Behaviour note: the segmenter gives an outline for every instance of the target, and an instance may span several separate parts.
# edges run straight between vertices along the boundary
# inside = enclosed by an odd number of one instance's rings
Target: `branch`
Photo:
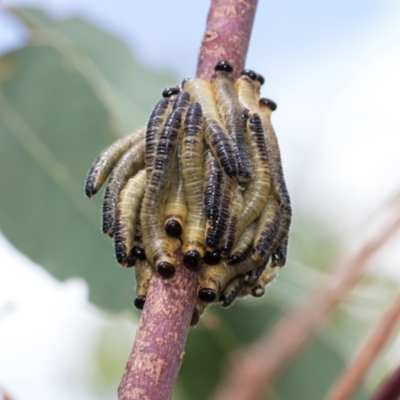
[[[395,400],[399,398],[400,394],[400,367],[398,367],[393,373],[392,375],[374,395],[369,400]]]
[[[347,367],[342,374],[334,384],[328,394],[325,400],[345,400],[351,398],[358,388],[364,376],[379,353],[388,340],[395,327],[400,317],[400,293],[387,311],[377,327],[363,345],[358,354]]]
[[[197,295],[198,277],[199,273],[192,272],[183,267],[182,254],[178,251],[177,256],[178,264],[175,277],[169,280],[163,280],[157,275],[153,276],[147,296],[144,309],[134,343],[118,392],[120,400],[170,400],[173,388],[184,354],[184,348]],[[235,73],[239,75],[244,66],[254,15],[256,10],[257,0],[212,0],[208,17],[206,31],[201,47],[196,76],[209,79],[213,72],[215,64],[219,61],[226,60],[230,61],[234,67]]]
[[[318,290],[300,305],[295,307],[290,311],[268,332],[247,350],[236,356],[224,380],[212,400],[249,400],[258,399],[260,394],[266,390],[283,366],[298,353],[308,340],[318,329],[327,316],[340,302],[359,281],[364,276],[366,264],[372,257],[400,228],[400,207],[397,207],[384,227],[376,236],[365,243],[355,255],[337,266],[325,282],[320,285]]]

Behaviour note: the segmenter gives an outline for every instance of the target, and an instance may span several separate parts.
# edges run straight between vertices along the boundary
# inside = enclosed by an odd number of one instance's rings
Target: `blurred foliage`
[[[104,308],[119,310],[130,307],[133,296],[134,277],[131,270],[122,270],[113,259],[113,250],[109,238],[100,233],[100,196],[90,201],[84,197],[82,186],[91,163],[101,150],[115,139],[144,124],[163,87],[177,83],[178,79],[168,74],[148,70],[135,61],[129,49],[115,37],[78,18],[55,20],[37,10],[19,9],[13,11],[29,28],[29,41],[24,47],[0,57],[0,185],[0,228],[15,246],[60,279],[81,276],[89,283],[91,301]],[[188,337],[185,356],[174,399],[206,399],[215,388],[234,349],[247,345],[272,326],[283,312],[303,298],[326,275],[326,266],[334,263],[340,252],[336,234],[308,216],[299,217],[295,214],[290,243],[288,264],[282,271],[278,282],[272,284],[264,299],[239,301],[227,311],[213,306]],[[321,399],[344,365],[365,331],[377,317],[395,287],[386,281],[368,280],[347,304],[337,311],[329,325],[313,339],[296,360],[281,376],[275,387],[274,399]],[[128,356],[132,332],[120,321],[113,329],[107,328],[100,339],[96,356],[95,387],[99,388],[98,382],[117,386]],[[365,287],[373,287],[378,297],[365,299]],[[357,399],[367,398],[365,387],[361,386]],[[368,302],[369,314],[362,312]]]

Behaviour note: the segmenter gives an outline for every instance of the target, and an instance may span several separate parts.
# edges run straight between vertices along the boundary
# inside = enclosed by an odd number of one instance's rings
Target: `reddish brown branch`
[[[381,231],[373,238],[365,243],[355,255],[339,265],[319,288],[319,289],[300,305],[295,307],[278,322],[271,331],[265,333],[258,342],[254,344],[248,349],[237,356],[233,361],[231,367],[213,399],[214,400],[251,400],[258,399],[261,393],[265,392],[284,365],[298,353],[308,340],[318,329],[327,316],[340,302],[359,281],[364,276],[366,264],[371,258],[400,228],[400,210],[398,207]]]
[[[234,67],[234,73],[238,76],[244,67],[252,29],[257,4],[257,0],[213,0],[208,15],[206,31],[201,45],[197,68],[196,76],[210,81],[213,69],[217,62],[224,60],[231,62]]]
[[[171,398],[174,384],[180,367],[184,352],[184,348],[191,318],[197,295],[197,286],[198,274],[190,272],[183,267],[181,253],[178,257],[179,264],[175,277],[170,280],[163,280],[156,276],[152,278],[145,306],[132,350],[119,389],[119,400],[167,400]],[[233,65],[237,74],[243,69],[256,8],[257,0],[212,0],[207,23],[205,38],[202,43],[196,75],[205,79],[209,79],[217,62],[223,60],[229,60]]]
[[[400,365],[393,373],[392,375],[374,395],[369,400],[397,400],[400,395]]]
[[[359,387],[364,376],[379,353],[387,342],[397,323],[400,317],[400,292],[391,306],[387,311],[382,319],[370,336],[366,341],[357,355],[347,367],[332,387],[325,400],[343,400],[350,399]]]

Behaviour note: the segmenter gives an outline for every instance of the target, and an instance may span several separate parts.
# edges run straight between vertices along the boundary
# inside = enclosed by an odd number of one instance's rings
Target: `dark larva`
[[[258,224],[259,220],[255,220],[250,226],[246,228],[242,235],[239,238],[228,260],[228,264],[233,265],[241,262],[245,260],[245,259],[249,254],[253,246],[253,243]]]
[[[223,194],[220,208],[218,213],[218,217],[213,225],[209,220],[206,235],[206,243],[208,251],[212,251],[219,247],[221,241],[227,228],[231,213],[233,196],[233,193],[235,185],[235,181],[224,175],[224,181],[225,181]]]
[[[237,225],[241,215],[243,207],[243,198],[242,191],[237,184],[234,189],[234,193],[232,203],[232,209],[222,243],[221,249],[221,253],[223,257],[227,257],[230,253],[236,241],[236,235]]]
[[[223,172],[214,155],[211,150],[207,147],[204,153],[204,200],[205,212],[208,219],[215,221],[218,215],[221,203],[223,193],[224,185],[224,179]]]
[[[270,256],[278,232],[281,216],[280,208],[275,197],[271,194],[268,198],[267,203],[260,217],[260,220],[255,237],[252,257],[254,261],[258,261]]]
[[[114,239],[115,253],[117,261],[123,266],[129,265],[128,257],[132,248],[136,231],[136,220],[140,217],[139,210],[144,195],[146,180],[146,171],[143,169],[137,173],[134,177],[130,178],[120,194],[116,210],[115,224],[114,229]]]
[[[151,278],[153,274],[153,269],[148,261],[141,260],[138,261],[135,269],[136,275],[136,297],[134,303],[135,307],[139,309],[143,309],[148,290]]]
[[[180,237],[182,234],[188,212],[186,203],[186,199],[184,190],[180,164],[180,157],[177,157],[174,169],[172,173],[173,175],[167,202],[165,208],[165,230],[168,235],[172,237]],[[179,148],[178,151],[180,154]]]
[[[199,103],[195,102],[190,105],[187,112],[181,149],[181,159],[183,183],[188,209],[187,219],[183,235],[183,245],[182,249],[184,256],[184,264],[187,268],[195,270],[201,268],[201,260],[205,253],[205,229],[206,219],[204,207],[203,188],[203,126],[202,109]]]
[[[176,260],[174,254],[180,244],[178,239],[171,238],[166,235],[164,228],[164,218],[165,204],[171,179],[171,173],[175,161],[176,147],[179,140],[179,135],[181,120],[181,112],[175,109],[168,117],[159,139],[155,156],[154,165],[146,190],[142,205],[141,215],[142,233],[143,244],[146,252],[147,259],[156,266],[156,268],[163,278],[171,278],[175,273]]]
[[[233,266],[229,265],[225,262],[222,262],[214,266],[208,266],[203,272],[199,279],[199,299],[205,302],[214,302],[219,296],[222,291],[232,279],[239,275],[243,275],[259,266],[259,264],[254,262],[250,257],[244,261]]]
[[[219,300],[222,307],[225,308],[231,306],[238,296],[242,289],[245,283],[245,279],[244,275],[238,275],[240,276],[236,277],[230,282],[227,285],[224,289],[221,295]]]
[[[223,126],[226,128],[232,140],[237,158],[238,170],[237,178],[240,185],[245,186],[251,177],[251,171],[248,153],[245,138],[245,130],[242,119],[242,109],[238,100],[234,85],[233,77],[230,69],[226,70],[224,66],[221,67],[219,62],[215,68],[215,72],[211,79],[211,85],[213,90],[219,113],[221,117]]]
[[[108,184],[104,195],[102,209],[102,232],[112,237],[114,227],[115,211],[118,198],[120,192],[129,178],[135,175],[144,165],[144,159],[145,143],[143,139],[126,151],[114,168],[110,176]]]
[[[237,177],[237,163],[233,144],[229,136],[223,127],[219,117],[217,107],[215,102],[210,84],[206,81],[199,78],[191,78],[193,79],[188,79],[183,82],[183,88],[189,92],[192,100],[200,103],[203,112],[204,120],[204,132],[205,140],[212,150],[221,166],[227,175],[233,178]]]
[[[285,207],[290,206],[290,199],[284,178],[279,147],[276,135],[269,118],[271,110],[268,100],[260,99],[259,105],[261,112],[260,116],[261,118],[266,138],[268,162],[270,166],[271,178],[278,197],[278,201],[281,207]]]
[[[163,126],[167,117],[168,113],[172,107],[172,102],[175,97],[171,98],[167,97],[160,100],[159,101],[154,108],[149,118],[146,131],[146,145],[145,152],[146,150],[145,161],[147,180],[149,181],[154,164],[155,155],[160,134]]]
[[[146,128],[142,127],[133,133],[118,140],[101,152],[101,153],[96,159],[89,170],[87,178],[85,182],[85,195],[90,198],[95,195],[102,186],[116,164],[125,152],[132,146],[144,139]]]
[[[270,178],[267,155],[262,125],[260,118],[257,114],[252,114],[248,120],[247,139],[249,146],[252,167],[253,169],[253,178],[249,183],[247,188],[243,196],[243,210],[237,228],[237,235],[240,236],[246,227],[250,225],[260,214],[266,203],[270,189]]]
[[[141,219],[137,217],[136,226],[135,241],[134,241],[129,258],[142,260],[146,260],[146,256],[142,241]],[[141,209],[138,214],[141,215]]]

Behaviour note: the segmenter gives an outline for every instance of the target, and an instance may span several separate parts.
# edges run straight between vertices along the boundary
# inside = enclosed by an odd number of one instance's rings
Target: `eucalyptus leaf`
[[[100,306],[116,310],[130,307],[134,294],[134,275],[132,270],[122,270],[114,260],[112,242],[100,232],[101,195],[89,201],[83,194],[83,183],[90,165],[97,155],[118,136],[129,133],[125,128],[126,123],[116,111],[130,92],[123,97],[105,95],[101,88],[107,86],[117,93],[115,78],[105,66],[109,61],[85,55],[86,47],[79,47],[72,41],[83,42],[89,37],[96,39],[95,33],[102,31],[81,20],[64,21],[64,26],[80,26],[74,37],[68,38],[68,49],[58,43],[57,23],[52,24],[51,29],[33,28],[30,43],[18,50],[0,57],[0,172],[0,228],[15,246],[60,279],[79,276],[88,282],[90,289],[90,299]],[[148,85],[153,88],[153,99],[142,106],[139,94],[126,100],[126,104],[141,104],[141,116],[131,115],[130,125],[135,128],[144,122],[151,110],[151,101],[156,101],[162,88],[167,85],[170,79],[169,75],[146,72],[134,61],[126,47],[104,31],[102,37],[114,51],[104,47],[100,51],[110,52],[120,76],[120,84],[132,80],[132,76],[141,81],[142,89]],[[42,13],[31,11],[18,11],[18,15],[41,15],[45,21],[52,21]],[[83,67],[89,63],[102,74],[91,74]],[[154,91],[156,81],[158,94]],[[60,35],[67,37],[61,30]]]

